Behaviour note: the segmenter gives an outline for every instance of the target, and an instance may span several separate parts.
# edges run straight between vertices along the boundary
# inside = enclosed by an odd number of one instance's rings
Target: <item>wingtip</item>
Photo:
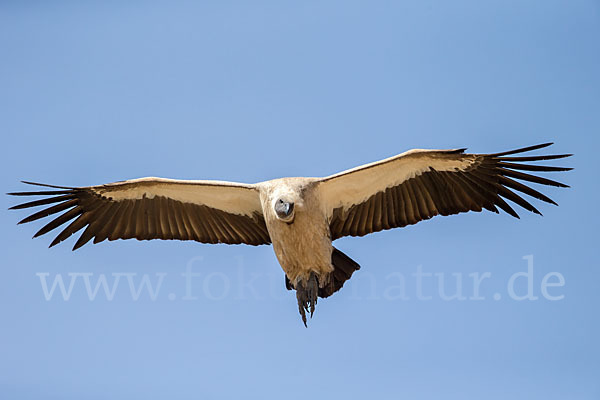
[[[62,186],[47,184],[29,181],[21,180],[21,184],[22,183],[30,185],[46,187],[52,188],[63,189],[76,189],[73,187]]]
[[[490,156],[495,157],[500,157],[509,155],[514,154],[516,154],[528,152],[545,148],[554,144],[553,142],[546,142],[548,143],[544,143],[525,147],[511,150],[497,153],[489,154]]]
[[[536,150],[539,149],[545,148],[550,146],[554,145],[554,142],[545,142],[547,143],[542,143],[538,145],[531,146],[531,147],[535,147]]]
[[[520,219],[520,215],[515,211],[511,208],[511,210],[510,211],[503,208],[503,210],[511,216],[517,219]],[[497,213],[499,214],[499,210]]]

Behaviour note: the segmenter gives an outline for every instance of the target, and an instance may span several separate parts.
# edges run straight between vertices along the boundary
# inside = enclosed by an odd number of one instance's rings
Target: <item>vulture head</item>
[[[294,210],[294,202],[287,200],[289,199],[280,198],[275,201],[274,207],[275,213],[278,219],[284,222],[288,223],[292,223],[295,215]]]

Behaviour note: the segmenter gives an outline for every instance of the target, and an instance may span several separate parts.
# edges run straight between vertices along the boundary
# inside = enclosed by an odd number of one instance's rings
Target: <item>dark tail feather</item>
[[[360,265],[339,250],[334,247],[332,254],[332,263],[334,267],[334,270],[330,277],[330,281],[327,287],[319,288],[318,297],[325,298],[330,296],[342,288],[346,280],[350,279],[354,272],[360,269]]]
[[[346,280],[350,279],[354,272],[360,269],[360,265],[343,253],[337,249],[333,247],[332,258],[332,262],[334,269],[329,283],[326,287],[318,289],[318,297],[325,298],[330,296],[334,293],[341,289]],[[287,290],[293,290],[294,288],[286,274],[285,279],[285,283]]]

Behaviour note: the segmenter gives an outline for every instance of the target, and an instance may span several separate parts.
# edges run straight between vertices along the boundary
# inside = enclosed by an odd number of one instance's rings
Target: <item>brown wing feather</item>
[[[77,249],[92,239],[96,243],[106,240],[135,238],[139,240],[161,239],[194,240],[205,243],[247,244],[254,245],[268,244],[271,242],[262,213],[258,210],[251,215],[240,215],[199,204],[193,204],[161,196],[138,199],[116,199],[99,194],[91,188],[71,188],[59,187],[67,190],[54,190],[8,193],[17,196],[48,196],[44,198],[14,206],[10,209],[22,209],[46,205],[50,206],[23,219],[20,223],[31,222],[54,214],[61,213],[36,233],[36,237],[49,232],[70,221],[69,225],[59,233],[51,243],[51,247],[63,241],[81,229],[85,229],[75,244],[73,250]]]
[[[513,157],[506,156],[544,148],[552,143],[548,143],[500,153],[475,155],[464,154],[463,150],[445,153],[446,157],[475,157],[472,165],[463,170],[439,171],[431,167],[424,172],[375,194],[360,203],[349,207],[341,206],[332,210],[331,214],[330,227],[332,240],[345,236],[361,236],[382,230],[409,225],[431,218],[436,215],[448,215],[485,209],[498,213],[498,207],[516,218],[520,217],[504,199],[509,200],[527,210],[542,215],[537,209],[514,191],[528,195],[545,202],[555,204],[549,197],[514,179],[550,186],[569,187],[562,183],[520,171],[550,172],[555,171],[567,171],[572,168],[531,165],[524,162],[558,159],[571,156],[571,154]],[[351,222],[357,215],[361,217],[360,225]]]

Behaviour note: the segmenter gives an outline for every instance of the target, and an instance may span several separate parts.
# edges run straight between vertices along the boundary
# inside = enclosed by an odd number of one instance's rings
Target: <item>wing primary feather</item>
[[[510,215],[518,219],[520,218],[513,208],[499,196],[497,194],[497,184],[487,182],[479,178],[471,171],[468,173],[462,173],[463,177],[478,188],[478,193],[488,199],[490,203],[483,206],[487,209],[494,212],[499,213],[497,209],[493,206],[496,205],[506,212]]]
[[[120,204],[116,202],[112,202],[107,205],[106,210],[101,217],[96,220],[94,224],[100,227],[96,229],[93,242],[95,244],[99,243],[103,241],[107,238],[109,230],[108,230],[110,225],[113,220],[114,213],[118,208]]]
[[[56,237],[52,242],[49,247],[52,247],[61,242],[65,240],[78,231],[84,227],[88,222],[90,217],[90,213],[85,212],[80,215],[73,221],[58,235]]]
[[[129,200],[122,201],[123,205],[124,206],[120,207],[114,218],[116,222],[113,228],[109,233],[108,238],[109,240],[113,240],[121,238],[124,238],[124,234],[127,228],[132,211],[133,205],[133,201]]]
[[[22,183],[30,185],[45,187],[63,189],[68,189],[72,190],[77,189],[76,187],[62,186],[48,184],[32,182],[30,181],[21,181]]]
[[[431,173],[428,175],[435,190],[437,195],[436,198],[436,206],[439,201],[438,210],[442,216],[446,216],[451,214],[451,200],[447,192],[447,186],[440,174],[437,170],[432,169]]]
[[[452,183],[453,191],[458,200],[460,200],[461,211],[468,211],[473,209],[473,201],[470,195],[466,191],[464,183],[459,180],[457,176],[457,172],[446,172],[445,174],[448,181]]]
[[[498,183],[497,176],[491,175],[489,173],[485,172],[485,169],[480,170],[476,169],[469,171],[469,174],[473,176],[478,178],[481,181],[487,183],[490,187],[494,188],[493,193],[496,190],[499,184]]]
[[[100,241],[103,241],[107,239],[111,241],[118,239],[115,235],[115,230],[120,222],[121,221],[123,209],[127,207],[128,201],[116,201],[110,212],[110,216],[107,223],[100,229],[96,238]]]
[[[453,203],[454,207],[452,213],[467,211],[470,209],[469,204],[470,201],[462,189],[459,183],[457,183],[453,178],[453,176],[456,172],[443,171],[443,177],[448,185],[448,191],[454,199]]]
[[[73,194],[73,190],[58,190],[56,191],[40,191],[18,192],[12,192],[6,193],[7,195],[16,196],[49,196],[60,195]]]
[[[494,204],[501,208],[502,210],[506,212],[510,215],[518,219],[520,219],[520,217],[516,211],[505,201],[501,197],[496,194],[494,196],[496,197],[495,202]],[[497,209],[495,213],[498,213]]]
[[[65,223],[73,218],[82,212],[81,207],[75,207],[59,216],[40,229],[34,236],[34,238],[42,235],[48,232]]]
[[[476,170],[472,170],[474,171],[470,171],[471,175],[475,178],[477,178],[481,185],[487,186],[486,192],[492,196],[494,200],[494,204],[498,205],[501,209],[513,216],[513,217],[520,218],[514,209],[507,203],[498,195],[499,191],[503,188],[497,181],[495,181],[488,175]]]
[[[91,221],[84,231],[80,236],[71,250],[74,251],[81,247],[91,240],[96,234],[98,225],[103,221],[110,208],[110,204],[107,205],[103,204],[90,213],[90,221]]]
[[[532,151],[547,147],[553,144],[553,142],[548,142],[550,143],[545,143],[526,147],[508,151],[498,153],[490,154],[489,155],[489,156],[494,157],[499,157],[507,155],[515,154],[520,153]]]
[[[571,156],[574,154],[560,154],[558,155],[547,155],[533,156],[511,157],[498,157],[497,160],[505,162],[525,162],[538,161],[558,159],[566,158]]]
[[[539,215],[543,215],[536,208],[524,199],[504,186],[500,186],[498,193],[501,196],[507,199],[512,201],[527,210],[535,213]]]
[[[90,230],[91,225],[92,224],[88,225],[84,231],[80,236],[74,245],[72,249],[72,251],[74,251],[78,249],[88,242],[94,235],[91,229]]]
[[[26,223],[34,221],[65,210],[75,206],[79,203],[77,199],[72,199],[67,201],[37,212],[29,216],[18,222],[18,224]]]
[[[119,225],[123,222],[124,214],[124,210],[128,207],[129,201],[126,200],[122,201],[118,201],[115,203],[119,206],[112,212],[112,215],[109,220],[108,224],[104,226],[99,234],[110,241],[113,241],[120,238],[117,234],[117,230],[119,229]]]
[[[485,208],[491,211],[497,211],[491,202],[485,197],[478,193],[475,187],[464,177],[462,172],[459,172],[452,174],[454,179],[462,188],[465,194],[468,199],[469,206],[471,210],[478,212],[482,211],[482,208]]]
[[[34,207],[49,204],[70,200],[76,198],[75,194],[70,194],[68,195],[56,196],[24,203],[10,207],[9,210],[14,210]]]
[[[501,167],[519,170],[533,171],[552,172],[569,171],[574,168],[565,167],[543,166],[527,164],[512,163],[501,161],[497,165]]]
[[[500,173],[505,176],[511,177],[517,179],[528,181],[540,184],[558,187],[570,187],[567,185],[556,181],[541,177],[507,169],[499,168]]]
[[[502,185],[506,186],[519,191],[533,197],[543,201],[551,204],[558,205],[558,204],[548,197],[540,192],[521,183],[504,176],[500,176],[499,181]]]
[[[79,237],[74,245],[72,249],[72,251],[74,251],[78,249],[88,242],[93,236],[93,234],[90,229],[90,225],[88,225],[84,231]]]
[[[448,191],[450,195],[453,199],[453,208],[451,211],[452,214],[469,210],[468,203],[468,198],[465,198],[461,193],[462,191],[460,187],[461,186],[457,186],[451,176],[456,172],[443,171],[441,172],[442,176],[446,183],[448,187]],[[466,199],[467,204],[463,203]]]

